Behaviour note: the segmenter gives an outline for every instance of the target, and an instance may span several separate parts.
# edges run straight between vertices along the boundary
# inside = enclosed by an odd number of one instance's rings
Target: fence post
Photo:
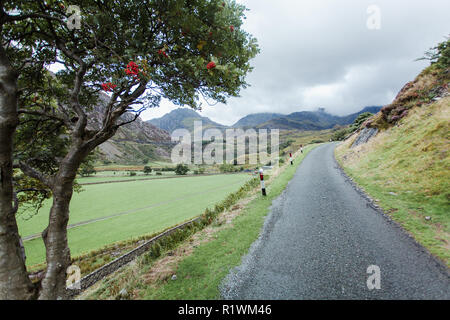
[[[262,191],[262,195],[265,196],[266,196],[266,192],[264,180],[263,170],[261,167],[259,171],[260,175],[261,187]]]

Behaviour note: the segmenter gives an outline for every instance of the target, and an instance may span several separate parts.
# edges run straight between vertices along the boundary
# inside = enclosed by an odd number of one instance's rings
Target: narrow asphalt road
[[[333,155],[336,144],[327,144],[314,149],[299,167],[294,177],[282,195],[274,201],[260,237],[252,246],[249,253],[244,259],[242,264],[228,275],[221,289],[223,298],[228,299],[422,299],[450,299],[450,281],[448,268],[439,264],[398,227],[368,205],[368,201],[359,194],[340,172]],[[369,274],[368,267],[373,265],[378,266],[380,271],[380,289],[369,290],[367,282],[374,284],[373,271]]]

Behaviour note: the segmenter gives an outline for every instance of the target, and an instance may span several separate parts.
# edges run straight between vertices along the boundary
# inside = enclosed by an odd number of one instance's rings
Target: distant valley
[[[296,136],[302,132],[310,132],[305,136],[310,136],[311,132],[315,132],[337,128],[351,124],[361,114],[366,112],[375,113],[379,112],[382,107],[376,106],[367,107],[356,113],[341,117],[329,114],[324,110],[295,112],[288,115],[276,113],[259,113],[247,115],[230,127],[213,121],[191,109],[183,108],[176,109],[160,118],[144,121],[140,118],[120,128],[114,137],[98,147],[98,158],[105,163],[128,164],[141,164],[147,161],[168,161],[173,145],[170,134],[177,129],[187,129],[192,133],[194,129],[194,121],[201,121],[203,130],[214,128],[221,130],[225,130],[229,128],[236,128],[247,129],[251,128],[260,129],[280,129],[282,133],[282,141],[287,140],[289,136]],[[100,109],[107,100],[107,95],[101,101],[101,105],[93,110],[92,116],[100,121]],[[122,117],[124,121],[129,121],[135,116],[128,112]]]

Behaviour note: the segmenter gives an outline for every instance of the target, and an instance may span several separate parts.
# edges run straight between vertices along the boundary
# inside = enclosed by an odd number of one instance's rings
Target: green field
[[[199,215],[207,208],[225,198],[228,194],[237,190],[252,177],[247,174],[207,176],[115,183],[83,186],[84,192],[74,194],[71,204],[69,225],[85,222],[94,219],[107,218],[67,230],[72,257],[83,253],[100,248],[111,243],[125,240],[147,234],[158,232]],[[48,200],[38,214],[28,219],[26,214],[19,215],[18,222],[21,236],[25,237],[41,232],[47,226],[50,203]],[[27,265],[31,266],[45,261],[45,252],[42,238],[25,241],[25,246],[27,257]]]
[[[139,173],[135,176],[131,176],[126,172],[117,172],[115,176],[110,172],[100,172],[95,175],[88,177],[80,177],[76,179],[79,184],[94,183],[116,181],[136,180],[143,179],[155,179],[171,177],[175,177],[177,175],[173,172],[163,172],[161,176],[158,176],[153,173],[149,175],[146,175],[142,173]]]

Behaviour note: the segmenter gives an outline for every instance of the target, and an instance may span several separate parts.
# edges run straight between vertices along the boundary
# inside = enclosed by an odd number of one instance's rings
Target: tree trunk
[[[71,146],[68,153],[60,165],[58,173],[52,180],[53,203],[50,212],[49,225],[42,234],[46,250],[46,255],[47,269],[39,291],[39,300],[61,300],[67,298],[66,281],[67,277],[66,272],[71,263],[70,250],[68,246],[67,233],[67,227],[69,219],[69,207],[73,192],[73,184],[80,165],[89,154],[96,147],[110,138],[115,134],[117,128],[112,128],[94,141],[87,143],[83,139],[84,126],[81,126],[78,130],[73,133]]]
[[[12,164],[13,136],[18,123],[17,106],[17,77],[11,68],[3,48],[0,45],[0,300],[7,299],[30,299],[32,296],[32,284],[28,277],[24,260],[21,253],[20,243],[18,229],[15,214],[17,208],[13,207]]]
[[[73,184],[80,163],[71,161],[63,161],[60,167],[59,173],[55,178],[53,182],[54,184],[52,188],[53,196],[53,203],[50,211],[49,224],[43,234],[43,238],[46,249],[46,253],[47,269],[44,278],[41,283],[41,289],[39,295],[39,299],[46,300],[57,300],[66,299],[66,269],[70,266],[71,262],[70,250],[68,246],[67,235],[67,226],[69,218],[69,207],[73,192]]]

